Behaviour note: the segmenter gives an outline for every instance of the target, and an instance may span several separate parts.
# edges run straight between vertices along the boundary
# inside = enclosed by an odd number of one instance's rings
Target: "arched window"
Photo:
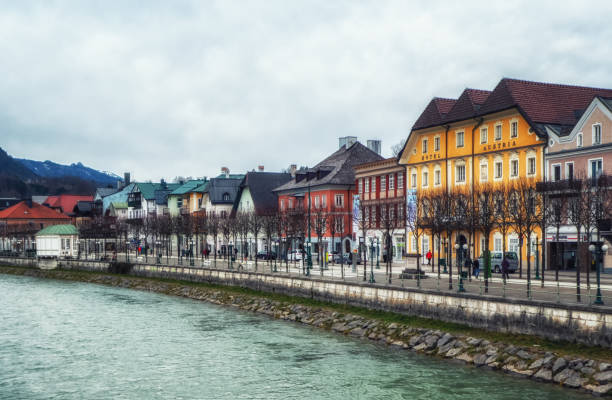
[[[230,201],[230,194],[226,192],[227,193],[224,193],[222,197],[223,201]]]

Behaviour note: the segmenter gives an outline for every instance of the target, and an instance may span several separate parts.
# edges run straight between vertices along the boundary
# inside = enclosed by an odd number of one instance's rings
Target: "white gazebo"
[[[52,225],[43,229],[36,234],[36,249],[37,257],[49,258],[72,257],[76,257],[78,250],[78,231],[76,227],[72,225]]]

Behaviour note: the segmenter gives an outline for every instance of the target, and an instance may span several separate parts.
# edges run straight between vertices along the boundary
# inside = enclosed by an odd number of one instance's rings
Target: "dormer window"
[[[434,139],[434,151],[440,151],[440,136],[435,136]]]
[[[226,192],[226,194],[225,192],[222,196],[223,201],[230,201],[230,194]]]
[[[510,137],[513,138],[517,138],[518,136],[518,122],[516,121],[512,121],[510,125]]]
[[[459,148],[464,147],[464,133],[463,131],[459,131],[457,132],[456,133],[456,147]]]
[[[426,138],[422,140],[422,153],[424,154],[428,152],[428,138],[427,140]]]

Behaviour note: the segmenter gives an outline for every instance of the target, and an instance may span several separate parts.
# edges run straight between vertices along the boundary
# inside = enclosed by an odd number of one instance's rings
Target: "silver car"
[[[496,273],[501,273],[502,267],[501,268],[503,257],[501,252],[497,252],[491,251],[491,270]],[[509,264],[508,271],[510,273],[515,273],[518,269],[518,255],[514,252],[505,252]],[[485,267],[484,257],[481,255],[479,259],[479,266],[483,271]]]

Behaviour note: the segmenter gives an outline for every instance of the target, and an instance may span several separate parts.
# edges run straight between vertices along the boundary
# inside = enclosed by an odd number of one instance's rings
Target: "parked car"
[[[263,252],[258,252],[256,256],[258,259],[267,260],[275,260],[277,256],[275,252],[270,252],[270,253],[261,251]]]
[[[502,268],[501,266],[503,258],[502,252],[491,252],[491,270],[496,273],[501,273]],[[507,257],[509,265],[508,272],[513,273],[518,270],[518,257],[516,252],[505,252]],[[484,257],[481,255],[478,261],[481,269],[484,270],[485,266]]]
[[[334,253],[332,256],[333,258],[333,262],[336,264],[340,264],[341,262],[344,264],[349,264],[350,262],[349,256],[348,254],[344,254],[342,255],[338,253]]]

